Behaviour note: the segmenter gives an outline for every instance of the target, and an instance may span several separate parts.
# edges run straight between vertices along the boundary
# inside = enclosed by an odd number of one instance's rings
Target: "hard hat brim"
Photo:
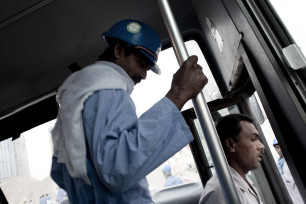
[[[151,70],[155,73],[159,75],[161,74],[161,71],[157,64],[155,64],[152,68],[151,66]]]
[[[144,50],[140,49],[139,50],[140,52],[154,64],[151,68],[151,70],[155,73],[159,75],[161,74],[161,70],[158,66],[154,58],[148,53]]]

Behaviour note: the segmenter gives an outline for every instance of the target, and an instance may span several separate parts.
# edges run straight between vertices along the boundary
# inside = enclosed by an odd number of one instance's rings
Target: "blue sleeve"
[[[166,97],[163,98],[139,118],[137,117],[133,101],[127,93],[123,90],[101,90],[93,95],[86,101],[83,112],[83,123],[86,137],[88,141],[89,149],[90,153],[98,175],[104,185],[114,192],[120,193],[125,191],[136,184],[149,173],[194,139],[181,114],[174,104]]]

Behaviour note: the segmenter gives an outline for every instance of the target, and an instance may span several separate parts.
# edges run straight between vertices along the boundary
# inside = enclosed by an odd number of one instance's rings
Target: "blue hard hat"
[[[278,142],[276,138],[274,138],[273,141],[273,146],[278,144]]]
[[[172,169],[171,168],[169,165],[164,165],[162,169],[162,172],[165,173],[171,172]]]
[[[160,69],[156,64],[158,57],[158,55],[161,50],[161,41],[159,36],[151,27],[146,24],[136,20],[129,19],[123,20],[118,22],[112,26],[109,30],[103,33],[103,37],[109,44],[108,39],[114,38],[126,42],[129,46],[140,50],[141,53],[155,65],[150,69],[157,74],[161,73]]]

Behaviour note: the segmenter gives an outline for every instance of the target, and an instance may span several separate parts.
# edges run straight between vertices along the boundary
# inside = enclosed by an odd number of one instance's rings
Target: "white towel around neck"
[[[96,91],[103,89],[125,89],[130,95],[132,92],[134,87],[134,83],[132,80],[122,68],[112,62],[104,61],[98,61],[98,62],[72,74],[68,77],[60,88],[56,97],[59,107],[57,119],[55,126],[52,131],[52,136],[54,148],[54,155],[57,159],[57,163],[65,163],[71,176],[77,178],[82,178],[89,184],[91,184],[87,175],[86,160],[86,146],[82,120],[82,112],[86,99]]]

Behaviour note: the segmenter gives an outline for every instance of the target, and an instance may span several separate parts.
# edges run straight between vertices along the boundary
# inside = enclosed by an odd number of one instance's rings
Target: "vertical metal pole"
[[[203,131],[209,150],[211,154],[218,178],[226,201],[229,204],[236,204],[240,203],[240,201],[230,172],[228,164],[225,156],[211,116],[204,97],[203,93],[201,91],[196,98],[192,99],[193,104],[198,118]],[[166,26],[168,30],[175,53],[177,58],[180,65],[188,58],[188,54],[175,20],[171,9],[169,5],[168,0],[157,0]]]

